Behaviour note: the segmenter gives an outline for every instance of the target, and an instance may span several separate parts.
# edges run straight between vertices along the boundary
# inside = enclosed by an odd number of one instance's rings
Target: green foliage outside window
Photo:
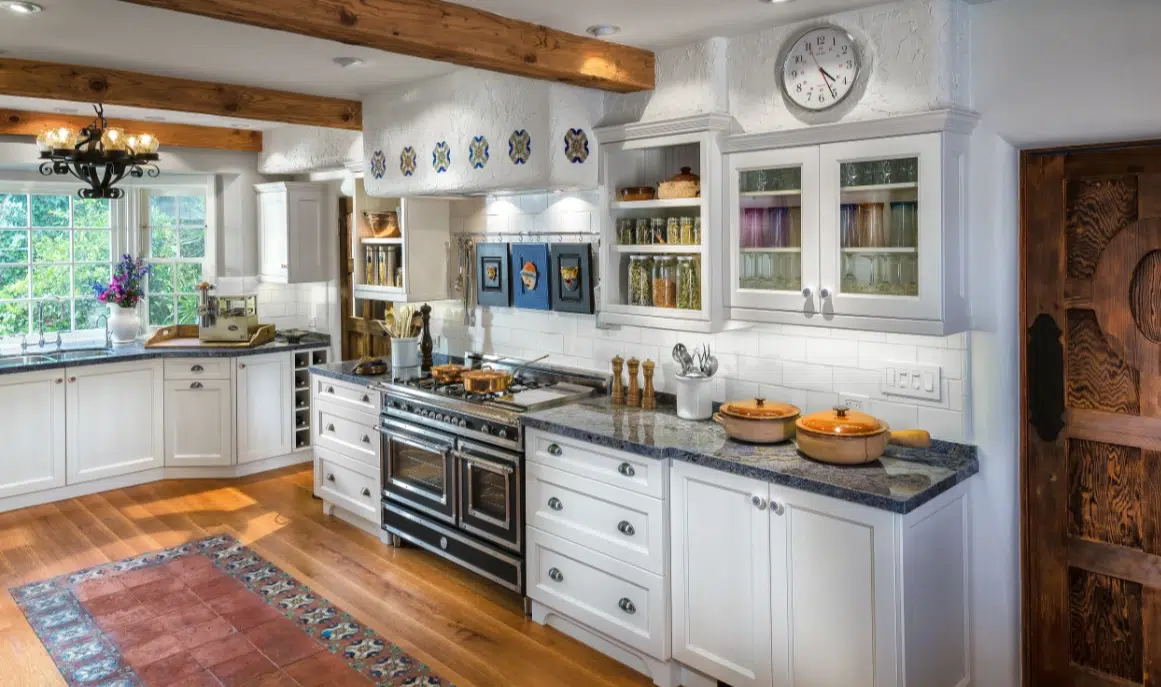
[[[148,284],[148,298],[147,313],[149,326],[163,326],[175,324],[197,324],[197,286],[202,280],[206,249],[205,196],[174,195],[170,196],[154,196],[149,199],[149,259],[152,269]]]

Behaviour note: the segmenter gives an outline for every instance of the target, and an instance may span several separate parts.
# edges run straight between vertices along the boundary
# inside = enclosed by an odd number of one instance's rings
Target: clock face
[[[855,43],[848,33],[836,27],[821,27],[810,31],[799,37],[787,52],[783,66],[782,81],[784,92],[791,101],[808,110],[819,111],[828,109],[843,101],[854,88],[860,69],[860,57]]]

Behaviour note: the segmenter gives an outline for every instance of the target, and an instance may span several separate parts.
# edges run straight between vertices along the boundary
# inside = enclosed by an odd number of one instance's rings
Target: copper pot
[[[729,402],[722,405],[713,417],[714,421],[721,425],[728,435],[735,440],[758,444],[769,444],[787,441],[795,436],[795,421],[800,417],[800,409],[793,405],[775,402],[767,402],[763,397],[750,400]]]
[[[440,384],[451,384],[460,382],[463,374],[468,368],[457,364],[443,364],[432,366],[431,371],[432,377]]]
[[[513,377],[510,373],[486,367],[478,370],[468,370],[462,372],[462,383],[468,392],[476,394],[501,393],[507,390],[511,385]]]
[[[931,444],[930,434],[922,430],[891,431],[886,423],[870,415],[837,405],[834,409],[813,414],[799,418],[796,422],[798,448],[809,457],[822,462],[847,465],[863,464],[875,461],[882,455],[889,443],[915,448],[928,448]]]

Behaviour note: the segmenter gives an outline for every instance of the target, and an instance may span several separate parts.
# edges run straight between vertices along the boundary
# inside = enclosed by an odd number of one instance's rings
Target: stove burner
[[[404,386],[421,390],[441,396],[476,403],[492,402],[511,403],[514,407],[518,406],[512,400],[515,394],[526,391],[555,387],[556,382],[544,382],[517,376],[512,383],[507,391],[500,393],[472,393],[466,390],[462,383],[441,383],[430,376],[395,381]]]

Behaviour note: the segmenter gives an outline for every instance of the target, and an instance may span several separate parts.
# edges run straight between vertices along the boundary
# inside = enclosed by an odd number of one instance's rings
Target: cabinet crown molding
[[[722,153],[732,153],[793,147],[819,145],[866,139],[884,138],[931,133],[951,133],[967,135],[973,132],[981,118],[977,113],[955,109],[945,109],[915,114],[861,121],[844,122],[777,131],[734,134],[726,138],[722,145]]]
[[[632,123],[594,128],[594,133],[600,143],[613,143],[623,141],[703,132],[708,131],[727,133],[735,133],[740,131],[740,127],[732,115],[721,113],[708,113],[658,121]]]

